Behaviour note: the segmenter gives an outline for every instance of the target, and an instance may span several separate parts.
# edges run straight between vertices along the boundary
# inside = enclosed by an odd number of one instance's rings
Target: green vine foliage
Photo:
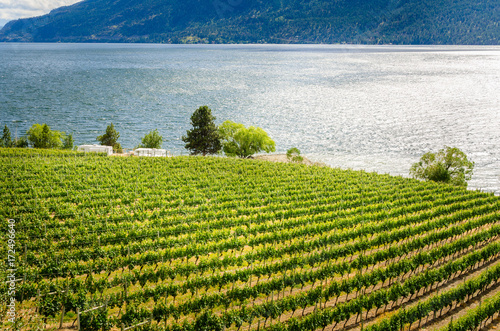
[[[98,309],[88,312],[80,314],[80,325],[82,330],[95,331],[107,331],[111,329],[112,325],[111,321],[108,318],[108,310],[105,308],[101,309]]]
[[[108,158],[61,151],[2,149],[0,153],[0,186],[4,192],[0,201],[0,213],[5,219],[16,218],[16,251],[20,252],[16,299],[22,306],[36,302],[40,318],[53,323],[63,307],[67,313],[99,306],[106,302],[108,307],[81,314],[83,330],[106,330],[143,323],[138,330],[190,331],[232,329],[244,330],[260,322],[260,330],[311,330],[346,322],[350,317],[382,309],[389,304],[411,298],[421,291],[477,270],[484,264],[499,258],[500,200],[493,195],[435,183],[369,173],[228,158],[176,157],[163,160]],[[395,311],[392,326],[402,321],[411,321],[442,304],[434,300],[431,306],[424,302],[415,310]],[[476,293],[500,277],[496,272],[476,287]],[[455,292],[441,299],[453,303],[464,293]],[[0,286],[0,294],[9,291],[4,281]],[[8,231],[8,221],[2,221],[0,230]],[[133,175],[138,183],[127,180]]]

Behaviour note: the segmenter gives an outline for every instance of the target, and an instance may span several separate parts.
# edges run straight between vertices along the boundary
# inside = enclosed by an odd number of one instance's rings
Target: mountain
[[[500,38],[500,0],[267,0],[86,0],[70,6],[58,8],[43,16],[12,21],[6,24],[0,32],[0,41],[55,42],[145,42],[168,43],[346,43],[387,44],[483,44],[498,45]]]

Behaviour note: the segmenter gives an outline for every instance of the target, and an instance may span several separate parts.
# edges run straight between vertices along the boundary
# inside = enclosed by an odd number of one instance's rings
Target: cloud
[[[46,14],[51,10],[59,7],[73,4],[79,1],[77,0],[0,0],[0,27],[9,21],[20,18],[24,18],[38,16]]]

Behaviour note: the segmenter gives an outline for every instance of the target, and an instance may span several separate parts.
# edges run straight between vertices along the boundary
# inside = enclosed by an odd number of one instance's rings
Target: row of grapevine
[[[116,329],[146,322],[138,329],[159,330],[241,329],[308,330],[326,327],[338,329],[361,321],[373,328],[380,324],[376,317],[389,308],[398,316],[412,298],[435,297],[435,289],[461,277],[467,278],[491,265],[491,271],[500,259],[500,199],[489,194],[391,176],[355,171],[221,158],[179,157],[162,159],[105,157],[72,152],[0,149],[0,214],[5,220],[16,219],[16,298],[19,310],[55,326],[62,311],[67,317],[80,311],[84,330]],[[8,290],[7,283],[0,283],[0,294],[5,296]],[[5,278],[9,270],[0,266],[0,275]]]

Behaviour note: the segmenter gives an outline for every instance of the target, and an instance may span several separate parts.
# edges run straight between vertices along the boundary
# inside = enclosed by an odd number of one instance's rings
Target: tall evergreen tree
[[[68,134],[64,139],[63,145],[63,149],[73,149],[74,145],[74,140],[72,134]]]
[[[220,139],[221,139],[218,129],[214,122],[216,117],[212,115],[211,110],[208,106],[201,106],[191,115],[191,122],[193,129],[187,131],[187,135],[182,137],[182,140],[186,143],[185,148],[189,150],[193,156],[194,155],[202,154],[204,157],[208,154],[217,154],[222,148]]]
[[[111,123],[111,124],[107,126],[105,134],[97,137],[97,140],[102,144],[100,145],[108,146],[112,146],[114,151],[120,153],[122,152],[122,148],[120,144],[117,141],[120,136],[119,132],[115,130],[113,123]]]
[[[3,134],[2,137],[0,141],[0,147],[12,147],[13,143],[11,138],[11,134],[9,129],[8,128],[6,124],[3,130]]]

